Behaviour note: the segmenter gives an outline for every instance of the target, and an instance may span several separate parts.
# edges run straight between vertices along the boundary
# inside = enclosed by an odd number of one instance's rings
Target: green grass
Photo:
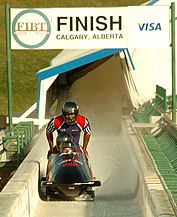
[[[42,50],[34,51],[29,50],[21,51],[11,51],[12,61],[12,108],[13,112],[24,112],[28,108],[35,102],[37,101],[37,78],[35,75],[37,71],[44,68],[49,66],[50,60],[59,53],[59,50],[48,50],[40,51]],[[11,8],[35,8],[66,7],[116,7],[125,6],[140,5],[146,2],[145,0],[88,0],[90,1],[82,0],[32,0],[9,0],[8,2]],[[7,115],[8,113],[7,81],[6,55],[5,23],[5,4],[8,1],[2,0],[0,2],[0,114]]]

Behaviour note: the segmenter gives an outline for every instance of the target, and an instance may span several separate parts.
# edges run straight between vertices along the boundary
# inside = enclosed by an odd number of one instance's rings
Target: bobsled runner
[[[48,159],[47,170],[46,178],[43,178],[43,182],[42,180],[41,185],[45,190],[46,196],[47,201],[54,200],[95,200],[95,193],[92,187],[101,186],[101,182],[95,179],[92,174],[91,169],[89,166],[88,160],[85,155],[81,149],[78,150],[73,142],[63,142],[60,146],[60,151],[53,153],[51,153]]]

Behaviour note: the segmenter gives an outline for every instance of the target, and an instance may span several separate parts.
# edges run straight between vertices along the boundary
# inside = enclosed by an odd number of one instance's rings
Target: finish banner
[[[11,8],[11,49],[91,49],[114,48],[120,48],[153,47],[151,48],[169,47],[170,43],[170,11],[169,6],[130,6],[132,7],[94,8],[48,8],[44,9],[40,8],[36,9],[19,9]]]

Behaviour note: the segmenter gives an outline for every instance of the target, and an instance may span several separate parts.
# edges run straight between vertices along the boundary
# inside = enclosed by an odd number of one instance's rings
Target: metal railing
[[[14,127],[2,137],[2,141],[0,155],[0,164],[1,168],[5,163],[9,163],[12,165],[16,165],[18,166],[23,159],[24,159],[26,150],[27,149],[27,145],[30,141],[34,134],[34,126],[33,122],[21,122]]]
[[[165,114],[169,108],[169,104],[170,96],[168,99],[166,96],[166,91],[160,87],[156,87],[156,99],[154,99],[152,103],[148,104],[144,109],[134,112],[132,116],[135,122],[141,123],[145,123],[150,122],[151,117],[158,114],[160,118],[158,121],[158,128],[157,126],[153,128],[147,127],[142,127],[138,128],[138,132],[140,135],[148,151],[152,158],[166,188],[169,193],[171,199],[176,209],[177,203],[177,144],[177,125]]]
[[[150,101],[148,102],[144,105],[137,111],[133,113],[133,117],[135,121],[139,122],[143,122],[146,123],[150,121],[151,116],[162,114],[162,113],[165,114],[168,108],[168,103],[169,97],[167,101],[166,92],[166,90],[164,88],[157,85],[156,86],[156,95],[154,99],[150,102]]]

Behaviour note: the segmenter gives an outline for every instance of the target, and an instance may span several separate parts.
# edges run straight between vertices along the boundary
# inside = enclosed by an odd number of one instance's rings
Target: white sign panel
[[[170,11],[169,7],[165,6],[147,6],[135,7],[131,6],[133,7],[128,7],[128,46],[136,48],[147,47],[160,48],[169,46],[170,28]]]
[[[154,47],[169,46],[169,7],[161,6],[150,7],[146,6],[142,6],[138,7],[103,8],[61,8],[39,9],[11,9],[11,48],[14,49],[88,49],[111,48],[145,47]]]

